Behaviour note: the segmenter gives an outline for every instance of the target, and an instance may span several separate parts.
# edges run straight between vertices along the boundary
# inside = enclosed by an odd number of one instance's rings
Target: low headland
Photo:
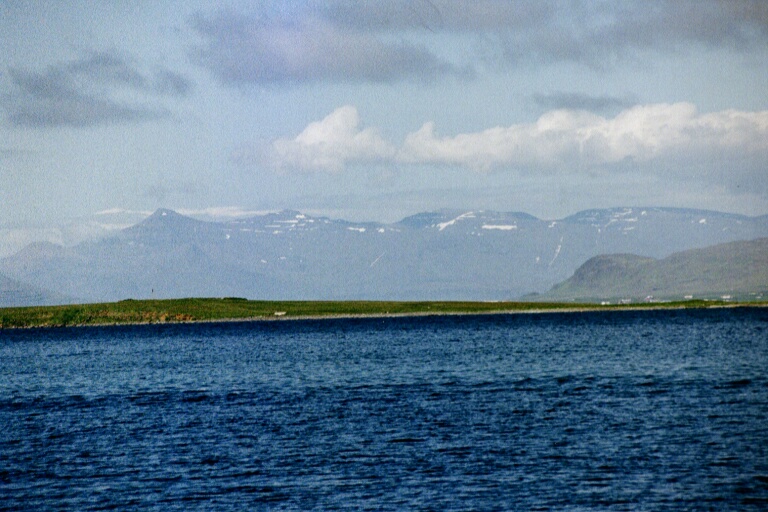
[[[124,300],[119,302],[50,306],[0,308],[0,329],[15,328],[40,328],[73,326],[238,321],[273,320],[319,318],[408,316],[453,314],[530,313],[624,310],[631,309],[665,309],[731,307],[767,307],[768,302],[742,302],[718,300],[695,300],[604,305],[592,303],[554,302],[504,302],[434,301],[265,301],[236,298],[187,298],[158,300]]]

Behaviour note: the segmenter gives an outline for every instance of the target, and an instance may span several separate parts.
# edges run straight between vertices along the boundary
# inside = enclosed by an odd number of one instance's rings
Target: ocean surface
[[[636,510],[768,510],[768,308],[679,311],[644,311],[314,320],[0,331],[0,509],[5,510]]]

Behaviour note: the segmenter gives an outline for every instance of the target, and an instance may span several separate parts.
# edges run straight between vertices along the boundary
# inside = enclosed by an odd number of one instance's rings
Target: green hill
[[[768,237],[754,240],[734,242],[675,253],[663,259],[656,259],[627,254],[600,255],[590,259],[577,269],[573,276],[539,297],[543,300],[636,300],[651,297],[655,299],[718,298],[725,296],[742,299],[758,299],[768,295]]]

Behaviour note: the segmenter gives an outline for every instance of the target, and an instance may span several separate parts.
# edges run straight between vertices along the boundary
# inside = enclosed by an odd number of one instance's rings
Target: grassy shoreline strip
[[[235,298],[189,298],[183,299],[149,300],[126,300],[118,302],[54,306],[0,308],[0,329],[18,328],[194,322],[238,321],[280,319],[453,314],[600,311],[639,309],[701,308],[752,306],[766,307],[768,302],[734,302],[693,300],[677,302],[619,305],[609,305],[564,303],[440,301],[260,301]]]

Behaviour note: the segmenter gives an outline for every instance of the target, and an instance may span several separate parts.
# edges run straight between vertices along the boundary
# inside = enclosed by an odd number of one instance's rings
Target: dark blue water
[[[428,510],[762,510],[768,509],[768,309],[435,317],[0,331],[0,507],[4,510],[292,510],[323,509]]]

